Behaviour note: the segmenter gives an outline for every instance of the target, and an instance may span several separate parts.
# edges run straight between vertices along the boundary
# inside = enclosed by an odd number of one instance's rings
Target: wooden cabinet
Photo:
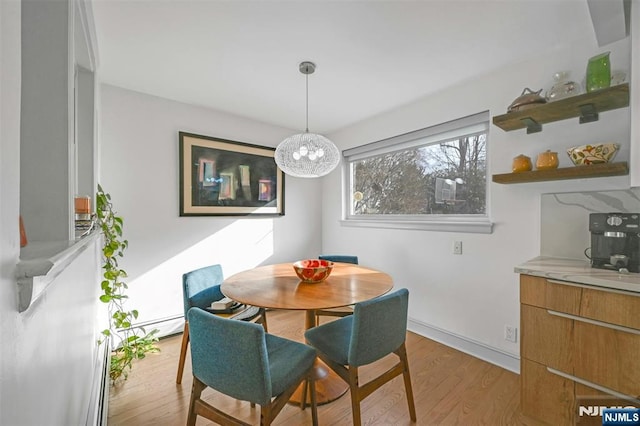
[[[581,399],[628,396],[640,406],[640,302],[640,294],[629,292],[596,288],[575,283],[553,281],[528,275],[521,275],[520,281],[521,321],[521,403],[524,414],[551,424],[574,424]]]

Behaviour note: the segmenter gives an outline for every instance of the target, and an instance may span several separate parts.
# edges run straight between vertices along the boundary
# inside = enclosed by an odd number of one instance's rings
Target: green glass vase
[[[586,91],[590,92],[610,87],[611,79],[611,73],[610,60],[609,58],[610,52],[605,52],[589,59],[588,62],[586,76]]]

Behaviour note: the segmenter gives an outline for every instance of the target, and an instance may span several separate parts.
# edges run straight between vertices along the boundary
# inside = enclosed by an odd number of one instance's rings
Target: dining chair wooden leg
[[[315,384],[315,378],[311,375],[309,379],[306,382],[308,386],[310,391],[310,395],[312,414],[312,422],[313,426],[317,426],[318,425],[317,402],[317,398]],[[304,395],[306,400],[306,392]]]
[[[268,332],[268,330],[266,312],[265,308],[260,308],[260,311],[261,323],[263,327],[265,332]]]
[[[410,375],[408,359],[405,344],[403,343],[396,353],[399,357],[403,366],[403,375],[409,411],[410,413],[410,417],[413,422],[417,421],[416,411],[415,406]]]
[[[197,377],[193,376],[193,381],[187,421],[187,426],[195,426],[197,420],[197,416],[201,416],[214,422],[214,423],[229,426],[252,426],[248,423],[244,422],[239,419],[235,418],[202,400],[201,395],[203,391],[207,386],[204,382],[200,381]]]
[[[300,406],[302,410],[305,410],[306,406],[306,400],[308,389],[309,381],[312,378],[308,378],[310,379],[304,381],[303,384],[302,393],[301,395]]]
[[[197,416],[196,409],[196,403],[200,398],[202,392],[206,386],[206,385],[195,377],[194,376],[193,381],[192,388],[189,407],[187,422],[187,426],[195,426]]]
[[[264,406],[266,407],[261,407],[261,414],[260,425],[263,426],[267,426],[271,425],[272,420],[273,416],[273,413],[271,409],[271,406]]]
[[[184,366],[186,359],[187,350],[189,342],[189,328],[188,323],[189,322],[185,321],[184,329],[182,338],[181,349],[177,374],[176,381],[177,384],[181,384],[183,374]]]
[[[361,416],[360,403],[361,401],[358,374],[358,368],[354,366],[350,366],[348,370],[349,372],[349,384],[351,397],[352,409],[352,420],[354,426],[361,426]]]

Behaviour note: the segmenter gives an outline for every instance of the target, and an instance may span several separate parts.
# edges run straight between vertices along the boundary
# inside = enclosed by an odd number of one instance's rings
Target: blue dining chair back
[[[366,365],[379,359],[395,351],[405,342],[407,326],[408,300],[408,289],[401,289],[393,293],[374,299],[356,304],[354,308],[353,325],[349,345],[349,350],[347,360],[347,364],[358,366]]]
[[[182,278],[183,290],[183,299],[185,320],[190,308],[194,307],[205,308],[210,306],[212,302],[222,299],[224,296],[220,289],[220,287],[224,279],[222,268],[220,264],[216,264],[197,269],[184,274]]]
[[[316,310],[315,317],[316,324],[320,324],[320,317],[324,316],[335,317],[343,317],[351,315],[353,312],[353,308],[350,306],[344,308],[328,309]],[[333,262],[337,262],[353,264],[358,264],[358,257],[354,255],[342,255],[331,254],[327,255],[319,255],[319,259]]]
[[[182,278],[183,302],[185,321],[177,374],[176,383],[180,384],[182,379],[187,350],[190,341],[189,324],[187,316],[188,311],[194,307],[205,309],[210,307],[213,302],[221,300],[224,296],[221,290],[221,285],[224,279],[222,267],[218,264],[214,264],[185,273]],[[234,315],[235,319],[260,322],[266,331],[267,327],[265,309],[252,306],[245,306]]]
[[[358,257],[354,255],[321,255],[320,254],[319,259],[324,260],[326,260],[334,262],[338,262],[354,264],[358,264]]]
[[[261,326],[253,323],[222,318],[198,308],[191,308],[188,313],[188,321],[190,325],[192,369],[194,380],[187,424],[193,426],[197,415],[203,415],[213,421],[218,421],[228,415],[200,399],[201,391],[208,386],[230,397],[261,405],[262,424],[269,424],[286,403],[297,387],[306,379],[310,379],[312,418],[317,425],[315,398],[315,388],[312,373],[317,351],[308,345],[268,334]]]
[[[361,425],[360,402],[374,391],[398,375],[403,375],[411,420],[416,422],[416,415],[405,343],[407,330],[408,298],[409,293],[407,289],[401,289],[392,293],[367,301],[355,304],[353,315],[335,320],[308,330],[304,333],[307,343],[316,348],[320,358],[344,380],[349,384],[352,403],[353,425]],[[398,356],[398,362],[386,372],[364,384],[360,384],[358,368],[375,362],[393,353]]]

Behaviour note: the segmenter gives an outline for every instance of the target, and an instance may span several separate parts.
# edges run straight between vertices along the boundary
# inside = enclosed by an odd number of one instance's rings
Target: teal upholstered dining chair
[[[316,348],[320,358],[344,380],[349,384],[352,404],[353,425],[361,425],[360,402],[377,389],[395,377],[402,374],[404,382],[411,420],[416,423],[416,415],[405,344],[408,306],[408,289],[401,289],[392,293],[354,305],[354,314],[307,330],[305,336],[307,343]],[[359,367],[373,363],[392,353],[396,353],[399,360],[393,367],[378,377],[360,386],[358,374]]]
[[[316,323],[320,324],[320,316],[341,317],[351,315],[353,312],[353,308],[349,306],[343,308],[329,309],[316,310]],[[333,254],[329,255],[320,255],[318,258],[322,260],[326,260],[334,262],[338,262],[354,264],[358,264],[358,257],[354,255],[338,255]]]
[[[233,398],[261,405],[260,425],[269,425],[282,409],[299,385],[306,379],[310,393],[313,425],[317,425],[316,395],[313,368],[316,357],[315,349],[305,344],[268,334],[259,324],[222,318],[198,308],[193,308],[187,313],[191,331],[191,351],[193,382],[187,421],[187,426],[194,426],[198,415],[221,424],[246,424],[204,401],[200,398],[203,390],[209,387]]]
[[[358,264],[358,257],[354,255],[321,255],[320,254],[319,259],[324,260],[326,260],[334,262],[338,262],[354,264]]]
[[[193,270],[182,275],[183,298],[185,321],[178,368],[176,383],[180,385],[182,378],[187,350],[190,341],[189,324],[187,318],[187,313],[191,307],[209,308],[213,302],[220,300],[224,297],[220,289],[220,285],[223,281],[223,273],[221,265],[217,264]],[[266,317],[264,309],[252,306],[246,306],[233,313],[232,318],[236,319],[261,323],[266,331],[267,327]]]

